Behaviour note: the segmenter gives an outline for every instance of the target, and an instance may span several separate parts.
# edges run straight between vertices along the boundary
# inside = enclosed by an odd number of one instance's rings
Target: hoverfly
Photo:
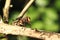
[[[22,26],[26,26],[26,24],[30,24],[30,17],[26,17],[22,18],[17,18],[16,21],[13,22],[12,25]]]
[[[21,12],[18,16],[16,20],[17,21],[15,21],[11,24],[19,26],[25,26],[27,22],[29,25],[30,23],[30,17],[24,17],[24,18],[22,17],[26,14],[25,13],[33,2],[35,1],[33,0],[29,0],[28,2]]]

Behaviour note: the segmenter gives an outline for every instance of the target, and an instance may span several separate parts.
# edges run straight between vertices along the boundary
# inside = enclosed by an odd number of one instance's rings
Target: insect
[[[5,5],[3,9],[3,15],[4,23],[8,22],[9,14],[9,9],[11,5],[12,8],[12,6],[11,4],[10,6],[12,0],[8,0],[10,1],[6,0]],[[35,0],[26,0],[27,2],[27,3],[21,12],[18,16],[17,18],[22,17],[26,14],[25,13],[34,1]],[[13,4],[13,6],[14,6],[14,5]]]
[[[30,17],[26,17],[22,18],[17,18],[16,21],[13,22],[12,25],[22,26],[26,26],[26,24],[30,24]]]

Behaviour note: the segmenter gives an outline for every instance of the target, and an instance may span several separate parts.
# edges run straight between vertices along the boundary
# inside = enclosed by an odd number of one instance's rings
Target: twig
[[[27,10],[34,1],[35,0],[30,0],[27,4],[23,9],[20,14],[19,14],[17,18],[22,18]]]
[[[5,5],[3,9],[3,17],[4,21],[8,21],[9,9],[11,1],[12,0],[6,0]]]
[[[33,30],[30,28],[22,27],[10,25],[4,23],[0,23],[0,33],[6,34],[19,35],[32,37],[41,39],[46,40],[60,40],[60,34],[58,33],[52,33],[43,31],[39,31]]]

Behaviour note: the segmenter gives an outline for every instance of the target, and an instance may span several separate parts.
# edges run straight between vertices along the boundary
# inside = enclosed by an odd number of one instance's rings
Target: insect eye
[[[30,23],[30,17],[29,17],[27,19]]]

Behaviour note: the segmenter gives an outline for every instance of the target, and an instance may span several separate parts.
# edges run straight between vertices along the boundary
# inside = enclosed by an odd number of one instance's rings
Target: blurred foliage
[[[56,0],[55,3],[55,7],[58,9],[60,9],[60,0]]]
[[[59,19],[60,12],[59,11],[60,11],[60,0],[35,0],[35,2],[31,5],[31,7],[27,10],[26,15],[27,16],[31,18],[31,27],[32,29],[37,29],[37,30],[45,30],[45,31],[50,31],[50,32],[60,32],[59,22],[58,19]],[[10,8],[10,14],[9,14],[9,24],[11,24],[16,18],[19,14],[23,8],[26,4],[25,2],[26,2],[26,0],[16,0],[14,1],[14,0],[12,1],[13,7],[12,8]],[[17,40],[32,40],[27,37],[24,36],[17,36]],[[0,37],[4,36],[4,35],[0,34]],[[6,38],[4,38],[0,40],[6,40]],[[0,4],[2,8],[3,4]],[[30,26],[27,26],[27,27],[30,27]],[[14,38],[10,40],[13,40]],[[0,11],[1,14],[2,12]],[[0,2],[2,2],[2,0]],[[4,1],[4,0],[3,0]],[[1,9],[1,8],[0,8]],[[14,37],[14,36],[13,36]]]
[[[35,3],[36,1],[36,5],[38,5],[42,7],[44,7],[49,4],[49,0],[36,0]]]

